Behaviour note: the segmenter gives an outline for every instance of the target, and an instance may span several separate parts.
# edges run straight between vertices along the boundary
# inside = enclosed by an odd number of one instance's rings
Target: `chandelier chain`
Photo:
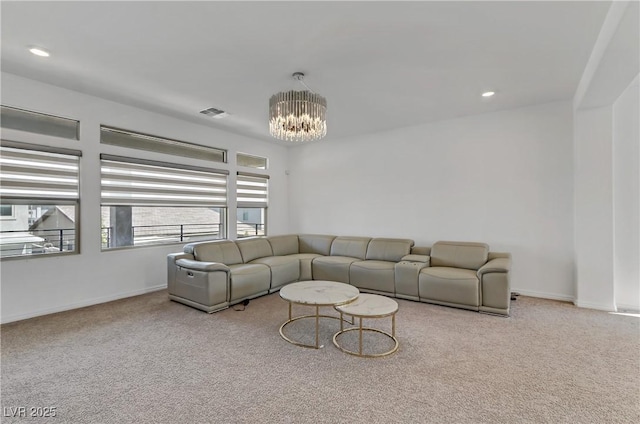
[[[314,94],[316,94],[315,91],[312,90],[302,79],[298,79],[298,80],[300,83],[301,84],[309,91]]]

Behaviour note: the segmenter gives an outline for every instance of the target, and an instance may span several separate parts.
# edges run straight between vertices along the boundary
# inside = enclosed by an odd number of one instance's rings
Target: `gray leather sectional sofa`
[[[511,254],[490,252],[488,244],[480,243],[439,241],[431,247],[416,247],[413,240],[405,239],[354,237],[300,234],[241,239],[236,241],[218,240],[186,244],[183,252],[168,255],[168,284],[169,298],[210,313],[253,298],[275,292],[288,283],[306,280],[327,280],[347,283],[358,287],[360,291],[502,315],[509,315],[510,301],[510,277]]]

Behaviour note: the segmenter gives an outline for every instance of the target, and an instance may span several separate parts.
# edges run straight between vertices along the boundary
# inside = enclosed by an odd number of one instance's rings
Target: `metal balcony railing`
[[[0,257],[6,257],[55,253],[75,252],[76,248],[76,228],[59,228],[61,229],[15,230],[8,230],[0,231]]]
[[[237,238],[241,238],[254,236],[265,235],[264,228],[265,228],[264,224],[258,223],[237,223]]]
[[[102,249],[123,246],[169,243],[174,242],[194,241],[200,239],[220,238],[224,235],[222,223],[207,223],[205,224],[180,224],[158,225],[149,225],[135,226],[131,227],[131,234],[124,235],[124,239],[119,243],[115,240],[116,235],[112,226],[108,227],[102,227]]]
[[[106,249],[114,247],[132,245],[158,244],[176,242],[184,242],[224,237],[223,224],[219,223],[208,223],[204,224],[185,224],[133,226],[127,243],[118,245],[115,241],[114,227],[101,227],[101,234],[102,248]],[[62,229],[16,230],[0,231],[0,257],[32,255],[51,253],[72,252],[76,251],[76,228],[64,228]],[[237,238],[264,235],[265,225],[260,223],[237,223]]]

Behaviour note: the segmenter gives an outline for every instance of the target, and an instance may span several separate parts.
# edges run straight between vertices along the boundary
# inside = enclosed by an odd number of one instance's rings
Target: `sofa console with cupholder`
[[[168,291],[170,299],[210,313],[218,311],[238,303],[274,292],[290,282],[309,280],[329,280],[351,284],[361,291],[410,300],[425,302],[488,313],[508,316],[510,308],[510,275],[511,255],[507,253],[490,252],[488,244],[469,242],[439,241],[428,247],[416,247],[411,239],[378,238],[302,234],[249,238],[236,240],[219,240],[196,242],[185,245],[183,253],[168,254]]]

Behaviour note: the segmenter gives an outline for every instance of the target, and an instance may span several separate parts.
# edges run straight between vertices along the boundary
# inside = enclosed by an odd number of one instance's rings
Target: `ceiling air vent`
[[[214,118],[221,118],[227,115],[228,114],[224,111],[213,107],[206,109],[200,111],[200,113]]]

